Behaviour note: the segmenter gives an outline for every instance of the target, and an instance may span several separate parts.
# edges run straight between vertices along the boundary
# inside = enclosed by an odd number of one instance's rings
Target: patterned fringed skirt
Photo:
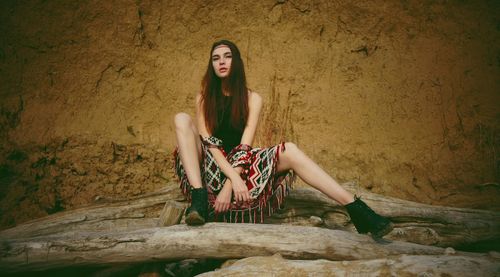
[[[200,166],[203,185],[208,190],[209,214],[208,221],[225,222],[240,222],[263,223],[265,218],[272,215],[276,210],[282,208],[284,199],[289,194],[296,176],[292,170],[278,174],[276,169],[279,156],[285,149],[284,142],[269,148],[252,148],[248,145],[240,144],[227,154],[222,147],[222,141],[215,137],[204,138],[200,136],[202,143],[202,160]],[[233,197],[228,211],[224,213],[215,213],[214,206],[217,196],[226,181],[226,177],[216,162],[209,150],[212,146],[219,148],[233,168],[239,166],[243,168],[241,176],[246,183],[251,199],[248,203],[237,203]],[[179,180],[181,191],[191,203],[190,185],[176,147],[174,154],[174,160],[175,172]]]

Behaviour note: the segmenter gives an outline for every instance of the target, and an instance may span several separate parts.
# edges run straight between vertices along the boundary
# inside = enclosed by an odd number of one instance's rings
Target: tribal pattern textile
[[[223,143],[220,139],[212,136],[207,138],[200,136],[202,143],[202,157],[201,170],[203,185],[207,188],[209,205],[209,221],[238,222],[244,222],[263,223],[265,217],[272,215],[276,209],[282,208],[283,200],[289,193],[293,186],[295,175],[293,171],[289,171],[281,174],[276,173],[277,164],[280,153],[286,150],[284,142],[269,148],[254,148],[245,144],[241,144],[237,146],[227,154],[222,147]],[[227,178],[221,170],[209,149],[213,147],[220,149],[232,167],[242,167],[242,171],[240,175],[245,182],[252,200],[247,203],[237,203],[233,198],[228,212],[221,214],[216,214],[213,208],[218,194],[222,188]],[[174,159],[175,172],[180,181],[180,187],[183,193],[187,198],[191,202],[190,185],[179,155],[177,147],[173,153]]]

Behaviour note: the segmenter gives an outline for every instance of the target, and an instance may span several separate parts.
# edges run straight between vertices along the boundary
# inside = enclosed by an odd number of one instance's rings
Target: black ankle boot
[[[370,232],[374,238],[380,238],[389,233],[393,228],[393,226],[389,219],[379,215],[370,208],[366,203],[362,201],[359,197],[355,196],[355,200],[351,203],[345,205],[345,207],[350,216],[353,223],[358,233],[363,234]]]
[[[205,223],[207,219],[208,211],[208,196],[206,188],[199,188],[197,189],[191,188],[191,198],[192,200],[191,205],[186,211],[186,216],[185,221],[187,225],[201,225]]]

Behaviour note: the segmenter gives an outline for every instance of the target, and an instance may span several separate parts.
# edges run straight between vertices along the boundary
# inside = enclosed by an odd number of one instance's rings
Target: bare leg
[[[331,177],[313,161],[306,155],[293,143],[287,142],[285,144],[286,150],[282,153],[280,153],[277,169],[278,173],[286,170],[293,169],[294,171],[303,181],[322,192],[332,199],[343,205],[350,203],[354,201],[354,196],[342,187]]]
[[[176,128],[176,136],[179,154],[190,185],[195,188],[202,188],[202,183],[200,170],[201,152],[201,143],[198,132],[190,116],[185,113],[180,113],[176,115],[174,120]]]

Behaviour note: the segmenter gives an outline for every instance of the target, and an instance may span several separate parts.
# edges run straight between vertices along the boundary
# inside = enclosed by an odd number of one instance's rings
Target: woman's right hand
[[[216,213],[220,213],[225,212],[230,208],[231,202],[231,196],[232,192],[231,185],[231,180],[227,179],[223,187],[219,193],[218,194],[216,200],[214,204],[214,208]]]
[[[245,201],[245,202],[250,200],[250,195],[247,187],[246,184],[239,175],[232,177],[231,179],[232,187],[234,193],[234,197],[236,201],[241,202],[241,201]]]

